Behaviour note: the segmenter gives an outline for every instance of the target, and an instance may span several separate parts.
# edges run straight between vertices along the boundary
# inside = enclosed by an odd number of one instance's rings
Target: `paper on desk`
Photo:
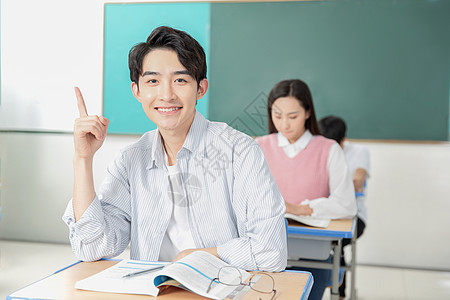
[[[309,226],[324,228],[327,228],[331,220],[329,219],[321,219],[309,216],[300,216],[288,213],[285,213],[285,218],[291,219]]]
[[[117,264],[83,280],[77,281],[74,288],[93,291],[131,294],[138,294],[156,296],[160,290],[153,285],[154,278],[158,272],[157,271],[143,274],[128,278],[123,278],[124,275],[146,269],[166,264],[168,263],[154,262],[147,262],[132,260],[123,260]]]

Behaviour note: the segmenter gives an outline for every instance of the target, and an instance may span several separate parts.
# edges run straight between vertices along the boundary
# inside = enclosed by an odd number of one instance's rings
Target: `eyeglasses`
[[[276,294],[274,278],[268,274],[264,273],[258,273],[252,274],[247,280],[243,281],[241,271],[237,268],[230,266],[226,266],[219,269],[218,276],[212,279],[210,283],[206,292],[209,293],[214,283],[219,284],[230,286],[249,286],[253,290],[260,293],[269,294],[273,294],[270,300],[274,299]]]

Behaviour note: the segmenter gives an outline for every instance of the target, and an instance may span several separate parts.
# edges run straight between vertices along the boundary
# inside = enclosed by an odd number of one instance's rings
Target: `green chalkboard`
[[[103,96],[103,113],[110,121],[109,132],[123,134],[139,134],[156,128],[156,125],[147,118],[140,104],[134,97],[131,91],[131,81],[129,77],[128,62],[128,53],[132,46],[145,41],[152,30],[161,25],[170,26],[187,32],[195,38],[204,48],[208,59],[209,47],[210,27],[210,3],[149,3],[111,4],[105,4],[104,29],[104,73]],[[208,92],[202,99],[198,101],[197,108],[204,116],[208,117]]]
[[[203,44],[208,57],[210,89],[205,99],[200,101],[197,108],[211,120],[224,121],[251,135],[267,134],[265,98],[274,84],[283,79],[300,78],[308,83],[312,91],[318,117],[333,114],[343,117],[348,124],[349,138],[374,139],[426,140],[449,140],[450,46],[450,0],[342,0],[337,1],[184,3],[105,4],[104,113],[111,120],[110,133],[141,133],[155,127],[146,117],[139,104],[131,95],[127,64],[127,54],[132,45],[144,40],[152,29],[159,25],[170,25],[187,31]]]
[[[211,3],[210,103],[209,119],[224,121],[252,135],[266,134],[265,103],[266,96],[275,83],[283,79],[300,78],[308,83],[312,91],[318,117],[333,114],[343,117],[348,123],[349,138],[374,139],[428,140],[448,140],[449,123],[450,43],[450,1],[438,0],[343,0],[339,1],[299,2],[227,3]]]

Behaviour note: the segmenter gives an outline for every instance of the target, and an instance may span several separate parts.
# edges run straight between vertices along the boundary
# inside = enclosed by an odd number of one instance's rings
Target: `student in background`
[[[347,142],[346,133],[346,124],[343,119],[335,116],[326,116],[319,121],[319,127],[323,136],[335,140],[343,149],[351,175],[353,176],[353,180],[357,203],[357,239],[363,234],[367,218],[365,203],[366,191],[366,182],[369,176],[370,165],[369,152],[367,148],[362,145]],[[339,288],[341,300],[345,297],[346,276],[344,275],[343,283]],[[343,247],[351,243],[351,239],[343,239]],[[342,254],[341,264],[345,266],[344,253],[344,248]]]
[[[336,142],[320,135],[311,94],[307,84],[300,80],[295,79],[281,81],[274,86],[268,97],[268,119],[269,135],[263,136],[256,139],[262,148],[268,162],[271,171],[286,203],[286,212],[298,215],[305,215],[332,219],[353,217],[356,213],[356,206],[354,189],[342,149]],[[331,270],[310,269],[313,273],[315,282],[309,299],[321,299],[330,278]]]
[[[130,244],[131,259],[154,261],[177,260],[196,250],[207,251],[233,266],[247,270],[282,271],[286,267],[287,255],[286,236],[284,216],[285,208],[281,194],[271,175],[262,151],[252,138],[222,123],[208,121],[195,109],[196,103],[207,93],[206,64],[205,53],[199,43],[184,31],[163,26],[155,29],[146,41],[133,47],[129,54],[129,64],[132,94],[141,104],[148,118],[157,125],[157,129],[145,133],[137,142],[122,149],[113,162],[109,165],[106,177],[98,193],[94,189],[92,165],[94,155],[105,139],[109,121],[101,116],[88,116],[80,90],[76,89],[80,118],[74,122],[74,192],[62,219],[68,224],[72,248],[79,259],[88,261],[117,256]]]

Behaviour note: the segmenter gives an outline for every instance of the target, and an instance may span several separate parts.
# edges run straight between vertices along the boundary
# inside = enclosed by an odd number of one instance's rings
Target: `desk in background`
[[[332,220],[327,228],[317,228],[303,225],[297,222],[288,220],[288,266],[319,268],[332,270],[331,300],[339,299],[339,281],[340,259],[342,251],[342,238],[348,238],[352,239],[352,261],[349,269],[352,273],[351,288],[351,299],[356,299],[356,294],[354,280],[354,270],[356,262],[355,256],[356,226],[356,219],[341,219],[337,220]],[[303,261],[298,259],[311,259],[324,260],[329,257],[332,250],[333,256],[332,263],[317,262],[311,261]]]
[[[76,281],[80,280],[93,275],[117,263],[119,261],[109,260],[103,260],[94,262],[82,262],[76,263],[32,284],[17,291],[8,296],[6,300],[21,299],[69,299],[73,300],[80,299],[86,300],[103,299],[124,299],[124,294],[107,293],[78,290],[74,288]],[[284,299],[307,300],[312,287],[313,281],[312,275],[307,272],[282,272],[280,273],[269,273],[275,279],[275,288],[277,292],[275,299]],[[172,299],[185,299],[190,300],[207,299],[194,293],[183,290],[178,288],[170,287],[157,297],[157,299],[169,300]],[[126,295],[127,299],[148,299],[152,298],[151,296],[137,295]],[[242,300],[254,299],[254,291],[250,290]],[[257,293],[258,298],[265,299],[263,295]]]

